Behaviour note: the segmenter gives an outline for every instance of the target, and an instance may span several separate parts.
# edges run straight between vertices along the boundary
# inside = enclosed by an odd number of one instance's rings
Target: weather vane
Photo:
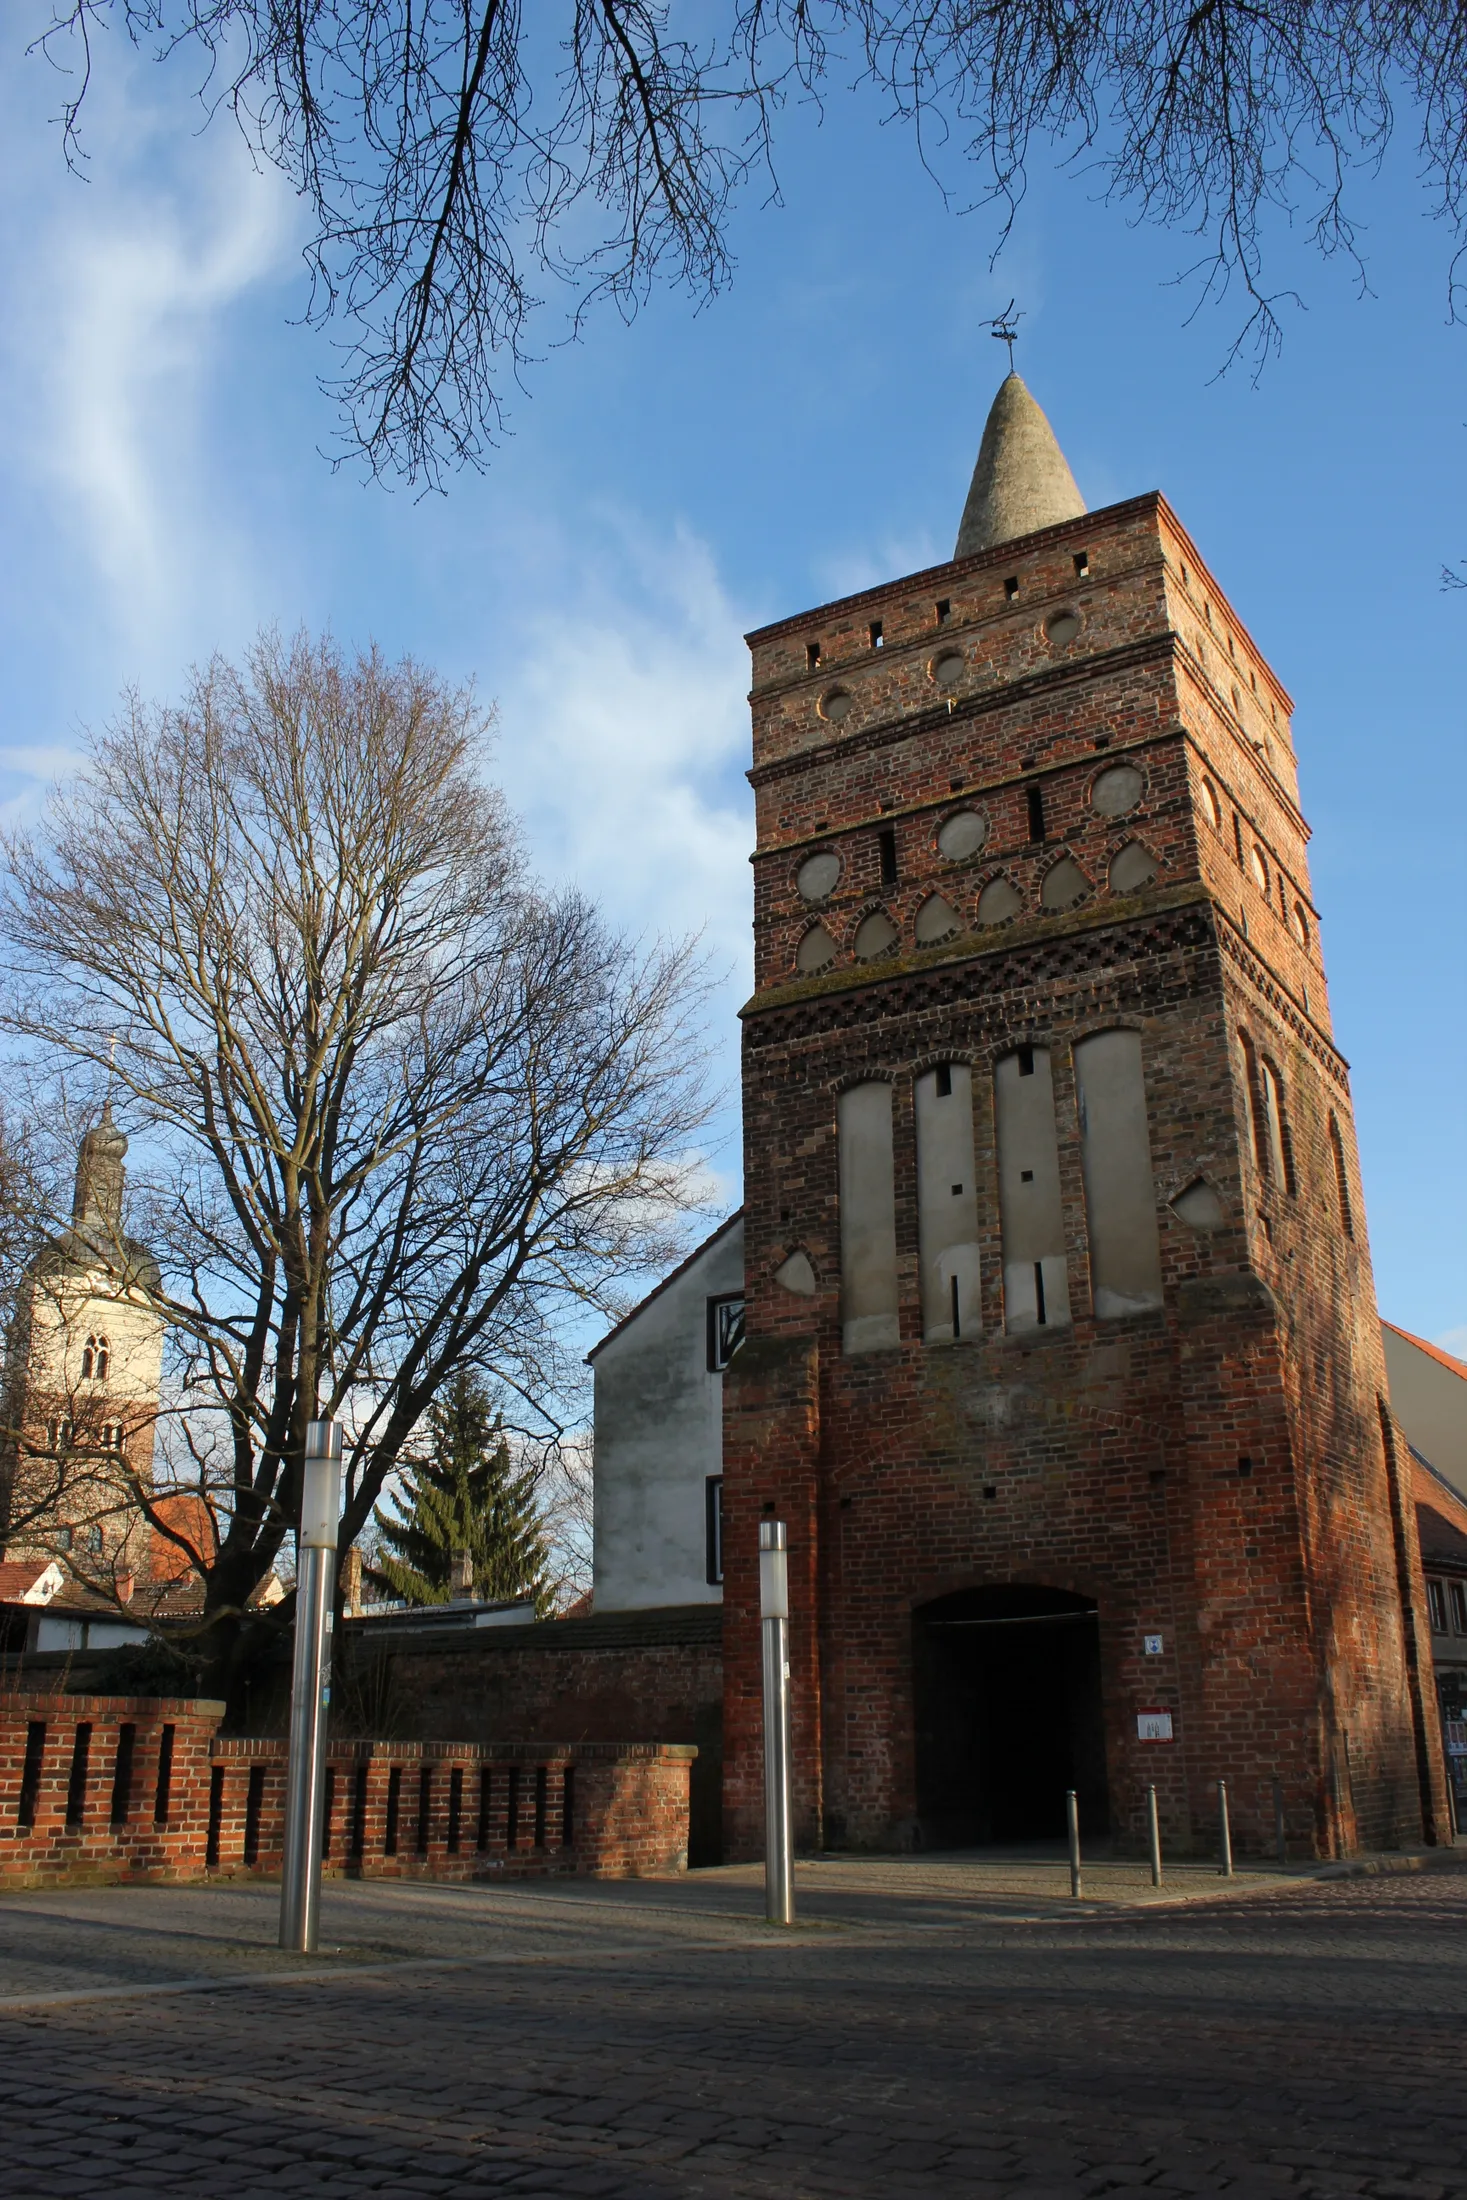
[[[1017,322],[1024,317],[1023,312],[1015,312],[1015,301],[1011,299],[1005,309],[989,323],[991,335],[997,340],[1005,342],[1008,348],[1009,372],[1014,372],[1013,347],[1018,335]]]

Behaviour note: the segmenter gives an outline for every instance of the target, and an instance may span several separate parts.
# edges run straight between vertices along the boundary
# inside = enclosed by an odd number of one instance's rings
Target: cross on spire
[[[990,332],[994,339],[1005,342],[1008,348],[1009,373],[1015,372],[1013,349],[1018,333],[1017,323],[1025,314],[1015,311],[1015,302],[1012,298],[1006,307],[989,324]]]

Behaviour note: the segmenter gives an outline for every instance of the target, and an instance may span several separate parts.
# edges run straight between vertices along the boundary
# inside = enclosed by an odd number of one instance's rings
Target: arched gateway
[[[1057,1838],[1063,1835],[1065,1791],[1077,1790],[1083,1835],[1090,1840],[1109,1831],[1097,1612],[1092,1600],[1039,1585],[971,1587],[920,1606],[913,1612],[913,1661],[918,1841],[927,1848]]]

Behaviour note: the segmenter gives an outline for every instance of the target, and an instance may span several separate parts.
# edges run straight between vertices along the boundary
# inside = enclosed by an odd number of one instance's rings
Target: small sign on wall
[[[1173,1738],[1173,1718],[1170,1710],[1158,1707],[1138,1708],[1137,1715],[1137,1735],[1141,1742],[1171,1742]]]
[[[1144,1654],[1149,1657],[1162,1655],[1164,1647],[1162,1634],[1156,1633],[1150,1633],[1143,1636]]]

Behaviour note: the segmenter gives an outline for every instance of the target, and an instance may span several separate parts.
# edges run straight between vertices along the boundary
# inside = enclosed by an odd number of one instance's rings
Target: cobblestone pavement
[[[848,2195],[895,2200],[1128,2194],[1467,2200],[1467,1871],[1296,1885],[1171,1908],[1069,1910],[955,1899],[918,1879],[823,1890],[809,1873],[801,1928],[782,1936],[761,1924],[746,1875],[636,1888],[352,1886],[327,1889],[322,1957],[301,1967],[273,1954],[274,1889],[124,1889],[7,1898],[0,1913],[0,2186],[9,2200],[98,2193],[262,2200],[267,2195],[507,2193],[649,2200]]]

